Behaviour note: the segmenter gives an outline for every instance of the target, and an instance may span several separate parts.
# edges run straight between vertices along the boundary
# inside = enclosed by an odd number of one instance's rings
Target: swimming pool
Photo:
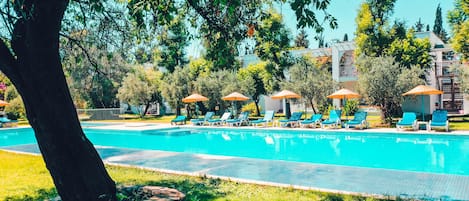
[[[95,145],[137,149],[177,152],[238,157],[268,160],[272,160],[334,165],[409,171],[469,176],[469,137],[463,136],[441,135],[409,134],[359,132],[342,132],[314,130],[285,130],[214,128],[175,128],[145,131],[138,132],[134,131],[108,130],[89,128],[84,129],[87,136]],[[32,129],[12,129],[0,131],[0,147],[36,143]]]

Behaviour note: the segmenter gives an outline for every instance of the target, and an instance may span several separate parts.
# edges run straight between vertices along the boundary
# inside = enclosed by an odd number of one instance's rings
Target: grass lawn
[[[304,200],[376,200],[378,199],[347,195],[342,195],[312,191],[300,190],[296,189],[248,184],[202,177],[196,177],[168,174],[135,168],[120,167],[114,166],[107,166],[107,169],[111,176],[118,185],[156,185],[175,188],[186,194],[186,200],[227,200],[240,201],[251,200],[255,201],[272,200],[295,200],[299,201]],[[51,177],[46,169],[41,157],[0,151],[0,187],[0,200],[43,200],[55,196],[56,194]]]

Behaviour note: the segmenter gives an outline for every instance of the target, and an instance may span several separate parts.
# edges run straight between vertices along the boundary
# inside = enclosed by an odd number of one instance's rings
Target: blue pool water
[[[154,150],[241,157],[271,160],[277,160],[323,164],[387,169],[460,175],[469,175],[469,137],[463,136],[383,133],[318,131],[247,129],[215,128],[177,128],[165,130],[139,132],[108,130],[101,130],[89,128],[84,130],[88,137],[95,145]],[[0,131],[0,147],[36,143],[32,129],[13,129]]]

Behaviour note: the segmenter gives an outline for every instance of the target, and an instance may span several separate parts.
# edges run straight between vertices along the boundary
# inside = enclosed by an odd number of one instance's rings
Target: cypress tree
[[[436,10],[435,19],[435,20],[433,28],[433,32],[441,39],[442,39],[445,43],[447,39],[446,32],[443,28],[442,14],[442,10],[440,6],[440,4],[439,3]]]

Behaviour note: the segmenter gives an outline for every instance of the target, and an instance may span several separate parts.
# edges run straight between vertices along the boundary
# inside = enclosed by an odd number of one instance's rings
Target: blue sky
[[[446,17],[448,10],[454,9],[454,0],[397,0],[395,5],[392,19],[404,20],[408,27],[415,24],[420,18],[423,24],[429,24],[431,29],[433,28],[436,9],[439,3],[442,9],[444,27],[448,34],[451,32],[447,23]],[[354,32],[356,28],[355,18],[362,0],[332,0],[327,11],[337,18],[339,26],[337,29],[332,30],[327,27],[324,33],[325,41],[328,42],[334,39],[342,40],[346,32],[350,41],[354,38]],[[291,31],[293,40],[299,32],[296,28],[296,17],[288,4],[281,6],[280,12],[285,16],[283,20]],[[203,49],[198,41],[195,41],[187,48],[189,56],[198,57]],[[311,30],[307,30],[310,43],[310,48],[317,48],[318,44],[313,38],[316,35]]]
[[[430,29],[432,29],[434,24],[436,9],[439,3],[442,9],[444,29],[449,33],[450,33],[446,18],[446,13],[450,10],[454,9],[454,0],[397,0],[394,8],[393,19],[405,20],[407,26],[414,25],[420,17],[423,24],[430,24]],[[359,6],[364,1],[358,0],[332,0],[328,10],[331,14],[337,18],[339,26],[339,28],[334,30],[327,29],[324,34],[326,42],[334,39],[338,39],[342,40],[345,33],[347,33],[350,41],[354,36],[354,32],[356,28],[355,18],[357,14]],[[296,22],[295,16],[289,7],[289,5],[283,5],[282,13],[284,16],[284,22]],[[298,30],[296,28],[296,24],[292,23],[287,23],[287,26],[291,29],[293,38],[298,34]],[[317,48],[317,42],[313,40],[314,33],[310,32],[310,48]]]

